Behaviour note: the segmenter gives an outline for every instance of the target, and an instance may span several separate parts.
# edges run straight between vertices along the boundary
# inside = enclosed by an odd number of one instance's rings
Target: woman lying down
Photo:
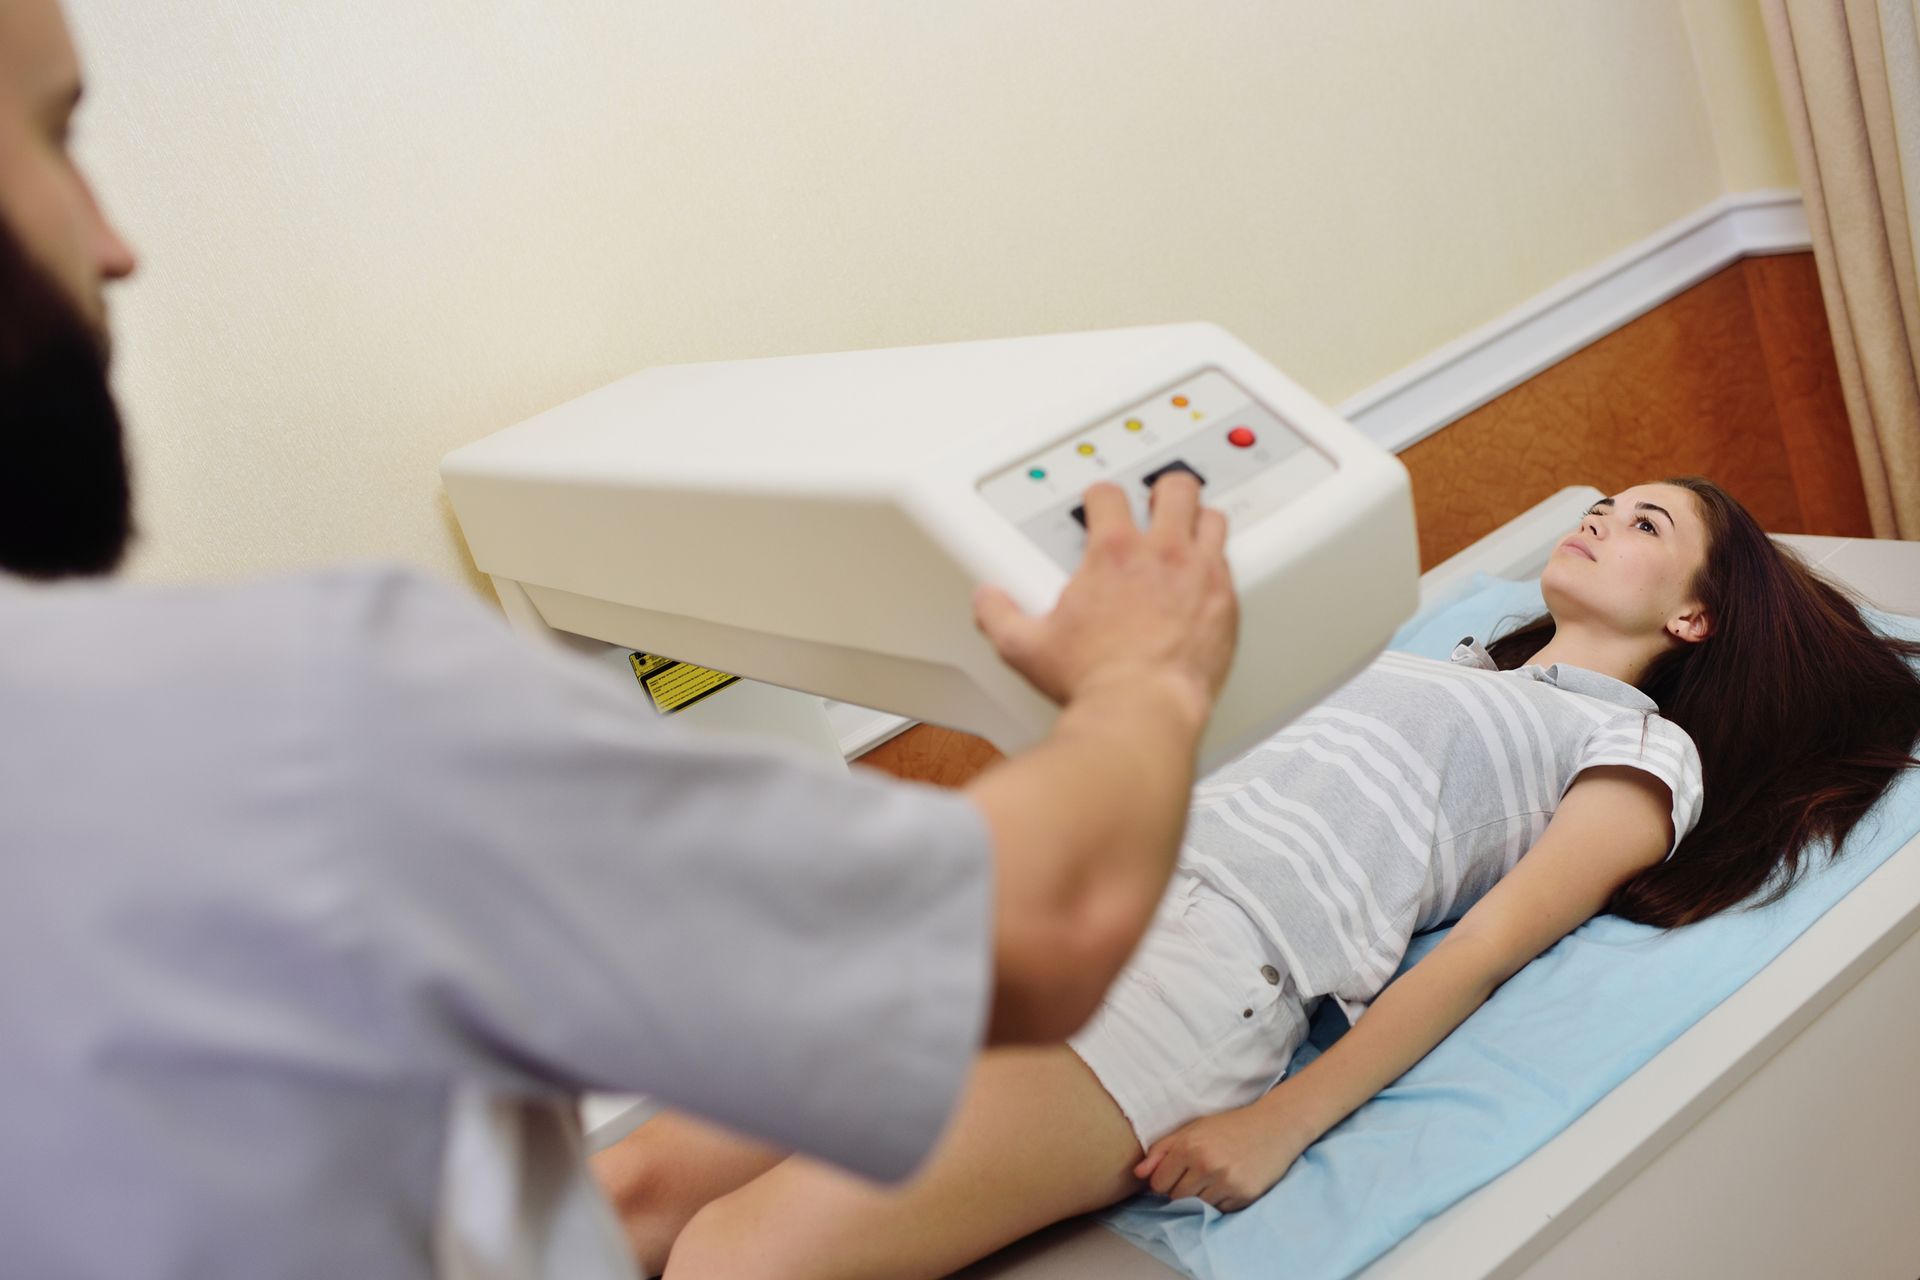
[[[1271,1188],[1310,1144],[1424,1056],[1527,962],[1601,910],[1675,927],[1784,890],[1811,839],[1840,841],[1904,765],[1920,728],[1920,682],[1902,660],[1920,647],[1877,636],[1839,593],[1771,543],[1748,513],[1712,483],[1687,478],[1635,487],[1596,503],[1549,559],[1540,583],[1550,614],[1486,646],[1464,639],[1446,663],[1387,653],[1308,714],[1196,788],[1179,867],[1151,930],[1091,1021],[1065,1045],[986,1052],[938,1149],[911,1182],[890,1188],[663,1113],[602,1157],[600,1167],[646,1270],[678,1277],[935,1277],[1048,1224],[1147,1191],[1239,1210]],[[1337,1000],[1354,1024],[1324,1055],[1291,1077],[1287,1066],[1321,1000]],[[1412,934],[1457,920],[1449,938],[1389,987]]]

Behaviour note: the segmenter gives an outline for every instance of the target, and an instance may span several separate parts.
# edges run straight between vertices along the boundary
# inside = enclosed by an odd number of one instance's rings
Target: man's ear
[[[1709,637],[1712,632],[1712,623],[1703,606],[1696,603],[1669,619],[1667,630],[1672,637],[1685,644],[1697,643]]]

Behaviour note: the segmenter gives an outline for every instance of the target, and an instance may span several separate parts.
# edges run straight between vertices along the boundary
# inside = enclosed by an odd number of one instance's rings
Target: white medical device
[[[1203,768],[1239,754],[1369,660],[1416,604],[1418,565],[1406,470],[1243,343],[1212,324],[1184,325],[656,368],[626,378],[447,455],[441,473],[471,551],[518,620],[980,734],[1010,753],[1043,738],[1058,709],[1004,664],[971,622],[974,585],[995,582],[1030,612],[1050,609],[1084,550],[1081,495],[1096,480],[1122,485],[1143,521],[1150,482],[1171,468],[1192,471],[1231,524],[1227,552],[1242,605],[1239,657],[1200,751]]]

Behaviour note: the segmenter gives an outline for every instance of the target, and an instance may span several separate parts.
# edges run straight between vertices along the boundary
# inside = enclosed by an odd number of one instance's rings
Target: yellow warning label
[[[636,676],[650,697],[657,711],[662,714],[674,713],[738,680],[736,676],[655,655],[636,652],[629,656]]]
[[[660,656],[635,652],[629,655],[637,677],[644,684],[648,676],[665,667],[674,665],[674,660]]]

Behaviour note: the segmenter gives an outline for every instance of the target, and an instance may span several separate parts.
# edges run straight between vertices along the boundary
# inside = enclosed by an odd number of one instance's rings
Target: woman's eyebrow
[[[1642,502],[1635,504],[1635,511],[1651,511],[1656,512],[1666,518],[1671,526],[1674,525],[1673,517],[1666,509],[1654,504]],[[1615,499],[1609,497],[1596,500],[1593,505],[1595,507],[1615,505]]]

